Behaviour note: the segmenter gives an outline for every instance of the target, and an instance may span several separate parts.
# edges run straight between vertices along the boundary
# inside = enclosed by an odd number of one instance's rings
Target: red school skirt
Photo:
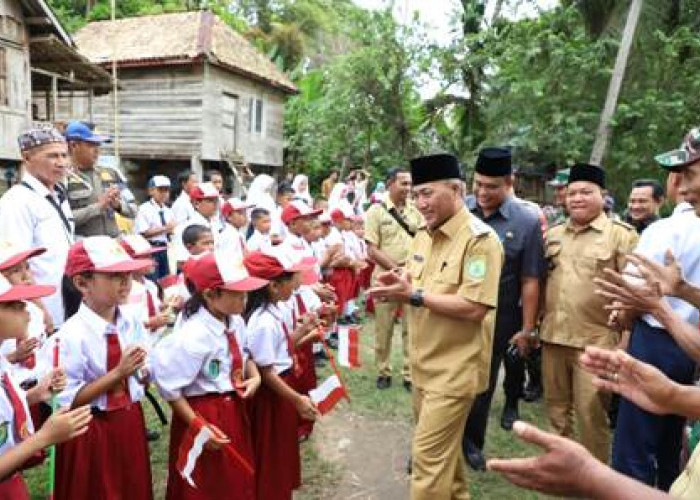
[[[317,379],[315,361],[313,350],[313,342],[308,342],[297,349],[297,356],[301,370],[301,374],[293,379],[291,383],[292,387],[298,392],[307,396],[309,392],[317,387]],[[306,438],[312,433],[314,425],[314,421],[308,420],[298,417],[298,438]]]
[[[342,315],[344,310],[345,304],[354,297],[357,280],[351,268],[334,268],[328,280],[329,283],[334,287],[337,299],[336,304],[338,309],[338,313]]]
[[[30,497],[28,489],[22,477],[19,473],[15,473],[14,475],[0,483],[0,500],[30,500]]]
[[[301,484],[301,465],[297,431],[299,416],[293,404],[277,395],[273,390],[262,384],[256,394],[252,411],[253,419],[252,424],[255,459],[257,498],[261,500],[291,500],[293,493]],[[284,381],[292,386],[291,376],[280,376]]]
[[[58,446],[56,456],[56,471],[55,500],[153,500],[151,473],[143,413],[140,403],[136,402],[120,409],[108,412],[96,411],[86,433]]]
[[[197,461],[192,477],[197,488],[192,488],[176,469],[180,446],[188,427],[174,412],[171,425],[166,500],[203,500],[233,498],[244,500],[255,500],[255,477],[248,475],[239,464],[221,450],[211,451],[205,448]],[[229,437],[231,444],[239,454],[254,466],[254,460],[251,435],[246,406],[246,402],[235,394],[215,393],[186,398],[192,409],[208,423],[213,424]]]

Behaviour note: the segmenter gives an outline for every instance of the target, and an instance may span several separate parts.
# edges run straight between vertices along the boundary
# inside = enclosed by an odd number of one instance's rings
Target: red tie
[[[293,373],[296,377],[300,376],[302,372],[302,368],[299,362],[298,354],[295,348],[294,343],[291,337],[287,323],[282,319],[282,327],[286,338],[288,351],[289,354],[292,359],[292,369]]]
[[[31,353],[30,355],[21,362],[22,366],[28,369],[34,369],[36,364],[36,357],[34,353]]]
[[[2,376],[2,384],[5,390],[13,410],[14,415],[15,431],[18,441],[22,441],[29,436],[29,431],[27,425],[27,414],[23,404],[19,396],[11,382],[8,374],[6,371]]]
[[[146,295],[147,305],[148,317],[150,318],[156,316],[157,312],[156,313],[155,303],[153,297],[151,293],[147,288],[146,290]]]
[[[129,405],[131,401],[128,391],[127,379],[122,379],[116,387],[107,392],[107,411],[115,410]],[[118,335],[115,329],[110,326],[106,336],[107,346],[107,370],[108,372],[117,367],[121,359],[121,349]]]
[[[227,331],[226,333],[231,361],[232,366],[230,376],[231,382],[234,389],[239,393],[239,388],[244,379],[243,376],[243,362],[242,357],[234,331]]]

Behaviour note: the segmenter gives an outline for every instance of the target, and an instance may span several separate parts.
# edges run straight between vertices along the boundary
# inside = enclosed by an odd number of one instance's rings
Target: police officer
[[[548,226],[551,226],[562,223],[566,220],[566,211],[565,207],[566,195],[566,190],[569,173],[569,169],[565,169],[557,172],[554,178],[546,183],[554,190],[554,196],[553,205],[546,205],[543,210],[547,219]]]
[[[97,167],[100,146],[109,140],[106,136],[96,134],[85,122],[73,121],[68,124],[65,131],[65,137],[68,142],[72,168],[67,177],[67,196],[75,218],[76,236],[83,237],[102,235],[115,237],[121,234],[115,218],[115,211],[126,218],[135,218],[138,207],[133,203],[123,200],[115,173],[110,170]]]
[[[570,171],[566,197],[566,207],[569,214],[568,221],[550,228],[546,238],[546,257],[548,261],[548,274],[545,298],[544,315],[540,332],[543,345],[542,364],[545,399],[549,421],[554,431],[566,437],[574,437],[574,413],[578,422],[578,436],[582,444],[597,458],[604,463],[608,463],[610,451],[610,432],[605,401],[592,383],[590,375],[582,370],[578,361],[586,345],[611,348],[618,344],[618,335],[608,325],[608,315],[603,297],[595,293],[594,278],[602,278],[606,268],[622,271],[626,256],[636,245],[638,237],[634,229],[626,223],[610,220],[603,211],[605,180],[605,173],[599,166],[577,163]]]
[[[479,154],[475,168],[474,195],[467,197],[467,206],[471,212],[494,229],[504,248],[505,260],[500,279],[491,369],[488,390],[477,398],[472,408],[466,425],[463,446],[466,459],[473,469],[484,470],[485,464],[482,453],[491,401],[498,377],[501,361],[505,363],[505,377],[504,386],[506,400],[501,420],[501,427],[509,431],[518,417],[518,400],[522,395],[524,380],[524,357],[528,355],[536,340],[535,329],[538,317],[540,286],[545,270],[543,237],[538,212],[511,194],[514,181],[510,150],[503,148],[484,148]]]
[[[388,271],[377,276],[377,286],[370,291],[377,300],[397,301],[409,304],[408,315],[414,416],[416,421],[412,451],[413,465],[411,496],[413,500],[469,498],[465,464],[461,444],[466,418],[476,396],[487,389],[500,275],[503,259],[503,250],[495,232],[468,211],[464,205],[461,175],[457,159],[452,155],[438,154],[411,160],[411,171],[417,208],[424,217],[425,225],[414,238],[408,254],[407,273]]]
[[[408,197],[411,187],[411,177],[409,172],[401,167],[390,169],[387,175],[388,196],[384,202],[372,205],[366,215],[364,238],[368,245],[368,256],[376,263],[373,280],[382,272],[404,266],[411,242],[422,222],[422,217]],[[375,306],[375,361],[378,373],[376,384],[378,389],[388,388],[391,384],[391,365],[390,360],[392,339],[396,315],[401,309],[400,304],[392,302],[377,302]],[[407,390],[411,390],[408,345],[408,329],[405,313],[401,318],[403,357],[402,369],[403,385]]]

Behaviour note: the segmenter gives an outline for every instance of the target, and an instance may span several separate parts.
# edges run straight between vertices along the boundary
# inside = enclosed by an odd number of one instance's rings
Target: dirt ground
[[[330,498],[341,500],[405,500],[409,495],[409,483],[406,468],[407,459],[410,449],[410,426],[403,422],[379,419],[372,416],[359,415],[350,411],[345,405],[325,416],[315,429],[315,441],[320,457],[336,465],[340,472],[340,480],[329,493]]]

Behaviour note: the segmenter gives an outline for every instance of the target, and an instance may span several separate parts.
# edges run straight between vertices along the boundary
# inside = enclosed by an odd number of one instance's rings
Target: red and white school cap
[[[210,182],[204,182],[191,189],[189,193],[190,200],[197,200],[217,198],[219,197],[219,192],[214,185]]]
[[[65,274],[70,277],[85,272],[100,272],[109,273],[132,272],[144,270],[152,265],[151,260],[132,259],[125,250],[116,240],[106,236],[93,236],[84,239],[74,244],[69,251],[66,264]]]
[[[254,206],[254,204],[249,204],[236,197],[234,197],[227,200],[222,204],[221,208],[221,212],[224,217],[227,218],[235,211],[245,210]]]
[[[218,250],[212,253],[207,253],[197,259],[192,259],[186,262],[183,268],[184,275],[195,287],[198,292],[210,289],[222,289],[245,292],[261,288],[270,282],[265,279],[251,276],[248,272],[241,259],[229,252]]]
[[[321,214],[323,210],[312,210],[303,200],[294,200],[287,205],[283,210],[281,216],[282,221],[284,224],[288,224],[295,219],[302,217],[314,217]]]
[[[338,207],[331,211],[331,219],[336,222],[342,221],[346,219],[353,220],[354,216],[354,212],[352,211],[350,207]]]
[[[122,246],[132,259],[146,258],[156,253],[162,252],[167,250],[167,247],[163,246],[152,246],[142,235],[124,235],[120,241],[121,246]]]
[[[56,287],[48,285],[12,285],[4,276],[0,274],[0,302],[12,302],[24,300],[31,300],[51,295],[56,292]]]
[[[0,270],[5,270],[18,264],[30,258],[41,254],[45,252],[46,248],[37,247],[28,249],[19,247],[16,243],[9,241],[0,241]]]
[[[262,252],[258,251],[249,253],[244,259],[244,264],[250,274],[268,280],[272,280],[278,278],[286,272],[302,272],[307,271],[310,267],[302,264],[301,261],[294,261],[290,255],[280,251],[273,247]]]

